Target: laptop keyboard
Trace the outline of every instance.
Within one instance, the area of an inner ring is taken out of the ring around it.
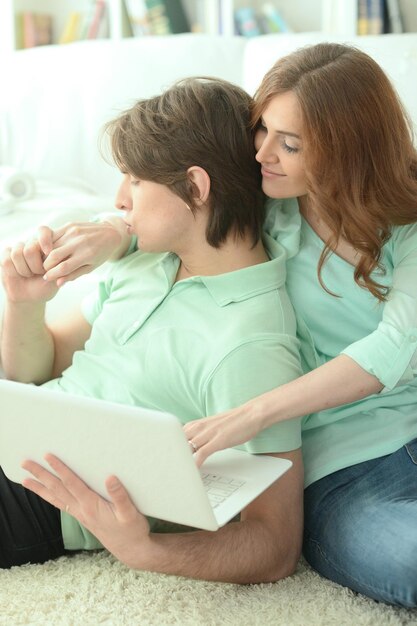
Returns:
[[[213,474],[206,474],[202,473],[203,484],[204,484],[209,500],[213,508],[215,508],[224,501],[245,483],[245,481],[237,480],[233,478],[221,475]]]

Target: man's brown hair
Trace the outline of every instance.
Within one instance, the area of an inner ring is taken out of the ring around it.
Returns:
[[[148,180],[165,185],[186,202],[193,212],[198,210],[196,203],[196,189],[187,174],[188,167],[198,166],[204,169],[210,177],[211,184],[208,202],[210,213],[206,233],[207,242],[214,247],[219,247],[231,232],[236,236],[251,235],[254,246],[259,239],[264,217],[264,212],[260,185],[261,181],[259,164],[255,160],[255,152],[250,118],[251,98],[244,90],[226,81],[204,77],[194,77],[179,81],[160,95],[139,101],[134,106],[106,124],[105,131],[110,135],[113,158],[119,169],[139,179]]]

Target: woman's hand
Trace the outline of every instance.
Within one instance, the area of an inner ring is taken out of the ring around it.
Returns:
[[[95,223],[91,222],[69,223],[53,231],[48,226],[40,226],[38,233],[39,243],[45,256],[43,267],[45,272],[44,279],[48,281],[55,281],[59,287],[66,283],[92,271],[110,259],[120,258],[128,248],[131,238],[127,232],[125,223],[120,218],[116,217],[105,221]]]
[[[245,443],[259,433],[264,427],[262,413],[258,407],[258,400],[257,398],[239,407],[211,416],[189,422],[184,427],[186,436],[194,453],[194,460],[199,467],[207,457],[217,451]]]
[[[133,567],[140,567],[141,559],[150,545],[149,526],[147,519],[136,509],[124,487],[115,476],[110,476],[105,482],[110,500],[104,499],[91,489],[73,472],[65,464],[52,454],[47,454],[45,458],[55,474],[50,472],[34,461],[25,461],[21,466],[33,475],[23,481],[23,486],[32,491],[60,510],[65,511],[74,517],[98,539],[115,557],[127,565]]]

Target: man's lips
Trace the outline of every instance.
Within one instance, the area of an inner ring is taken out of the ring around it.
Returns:
[[[262,166],[261,168],[261,172],[262,176],[267,177],[285,177],[285,174],[284,174],[277,172],[272,171]]]

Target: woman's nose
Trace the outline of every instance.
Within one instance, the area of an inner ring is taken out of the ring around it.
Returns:
[[[255,158],[260,163],[277,163],[279,160],[278,156],[273,150],[271,145],[266,136],[262,137],[259,137],[255,144],[257,151]]]

